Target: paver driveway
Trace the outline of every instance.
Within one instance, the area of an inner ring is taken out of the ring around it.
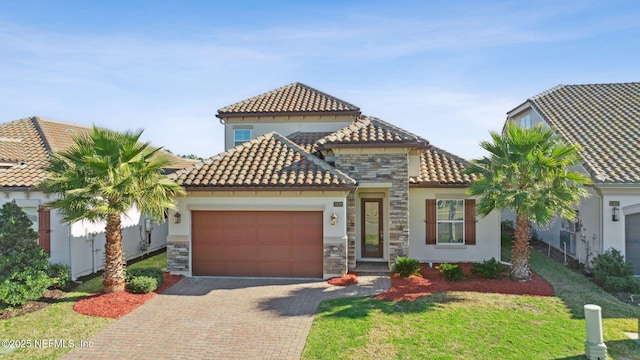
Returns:
[[[68,359],[299,359],[319,303],[325,299],[354,296],[366,296],[381,292],[390,287],[389,277],[359,277],[359,284],[347,287],[330,286],[324,281],[308,281],[277,279],[213,278],[185,278],[163,294],[156,296],[134,311],[110,325],[92,339],[93,348],[76,348],[63,358]]]

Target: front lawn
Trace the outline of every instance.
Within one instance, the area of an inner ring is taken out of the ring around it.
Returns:
[[[450,359],[583,359],[586,332],[582,307],[589,302],[603,306],[603,321],[605,341],[613,358],[640,359],[640,347],[622,333],[637,331],[636,309],[619,301],[584,278],[545,256],[533,251],[531,264],[534,270],[554,286],[556,295],[552,297],[541,297],[460,292],[437,293],[414,301],[389,302],[366,298],[328,300],[320,305],[303,354],[303,359],[381,359],[392,358],[415,359],[423,358]]]
[[[73,340],[74,346],[79,346],[80,341],[87,341],[106,326],[115,320],[113,319],[86,316],[76,313],[72,308],[73,304],[78,300],[92,293],[99,291],[102,287],[102,277],[98,276],[80,285],[65,297],[41,310],[18,317],[0,321],[0,340],[25,340],[24,345],[28,346],[27,339],[32,343],[29,349],[21,349],[12,351],[9,356],[13,359],[54,359],[59,357],[71,350],[69,340]],[[146,267],[155,267],[166,268],[166,252],[157,255],[132,264],[127,268]],[[62,342],[51,343],[51,347],[35,347],[37,339],[41,344],[43,340],[65,340],[65,347],[61,347]],[[0,347],[0,359],[7,349]]]

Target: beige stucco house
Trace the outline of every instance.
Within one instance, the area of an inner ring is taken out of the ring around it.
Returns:
[[[581,145],[581,164],[577,169],[589,175],[594,183],[588,187],[590,197],[583,199],[577,209],[578,221],[572,223],[558,219],[549,226],[537,229],[537,237],[561,250],[566,249],[568,254],[583,263],[589,263],[594,257],[610,248],[619,249],[634,266],[634,273],[640,276],[640,83],[615,83],[613,84],[560,85],[528,99],[519,106],[508,112],[507,121],[515,121],[524,126],[531,126],[541,123],[554,130],[564,141]]]
[[[51,263],[60,263],[69,265],[73,279],[93,273],[103,268],[103,255],[105,239],[104,223],[77,222],[70,225],[62,221],[62,215],[56,210],[51,210],[45,205],[53,199],[39,190],[38,185],[47,176],[44,169],[51,154],[68,148],[74,144],[73,136],[81,136],[89,131],[89,127],[45,119],[38,117],[30,117],[0,124],[0,206],[7,202],[15,201],[33,222],[33,229],[39,233],[38,243],[49,253]],[[123,250],[127,259],[132,259],[165,247],[168,231],[167,222],[161,224],[151,221],[134,208],[123,217]],[[170,171],[190,165],[192,161],[179,158],[171,155],[175,168]]]
[[[473,179],[462,173],[466,161],[431,145],[425,139],[377,118],[363,115],[357,106],[300,83],[294,83],[219,109],[217,116],[225,128],[225,151],[188,168],[178,171],[174,176],[187,191],[187,195],[177,199],[179,214],[169,226],[168,251],[168,266],[171,272],[188,275],[301,277],[324,278],[341,275],[365,262],[378,262],[390,267],[398,257],[408,256],[426,262],[480,261],[500,257],[499,228],[500,215],[496,213],[483,218],[475,216],[475,199],[466,197],[465,189]]]

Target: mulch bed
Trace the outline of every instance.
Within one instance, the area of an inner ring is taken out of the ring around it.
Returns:
[[[90,295],[85,298],[80,300],[73,305],[73,309],[77,312],[85,315],[101,317],[105,317],[117,319],[127,314],[153,297],[158,293],[162,293],[165,290],[181,280],[185,276],[179,275],[170,275],[166,271],[162,284],[153,292],[145,294],[133,294],[126,291],[122,291],[114,293],[95,293]]]
[[[448,291],[462,291],[492,293],[524,295],[543,296],[552,296],[554,292],[553,287],[545,280],[532,272],[532,280],[528,282],[519,282],[510,280],[507,273],[503,274],[497,279],[486,279],[477,274],[471,274],[471,263],[458,263],[463,269],[465,277],[462,281],[456,282],[446,281],[435,267],[430,268],[428,264],[421,264],[420,273],[422,277],[414,276],[404,279],[396,275],[392,276],[391,283],[391,288],[374,297],[381,300],[397,301],[402,300],[412,300],[434,293]]]
[[[341,277],[337,277],[331,278],[327,281],[330,285],[339,286],[348,286],[352,285],[357,284],[357,275],[353,273],[347,273]]]

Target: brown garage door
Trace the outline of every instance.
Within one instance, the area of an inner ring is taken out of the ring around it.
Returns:
[[[323,274],[323,224],[322,212],[298,211],[294,212],[286,211],[192,211],[192,255],[193,275],[208,276],[259,276],[282,277],[302,277],[321,278]]]

